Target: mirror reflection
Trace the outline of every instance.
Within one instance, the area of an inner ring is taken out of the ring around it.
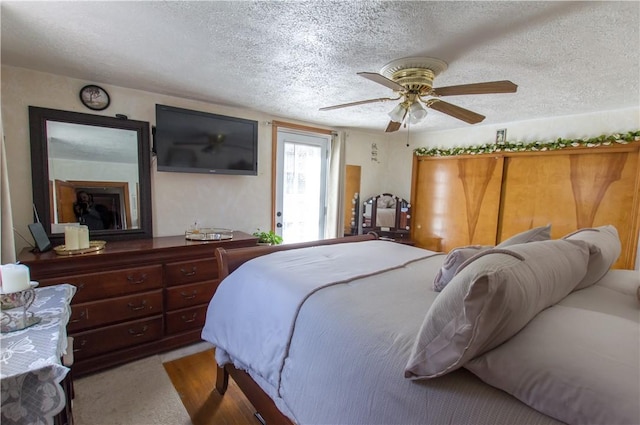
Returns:
[[[29,110],[34,207],[45,230],[52,241],[57,242],[64,237],[64,227],[70,225],[88,225],[91,239],[111,240],[152,237],[149,123],[147,122],[29,106]]]
[[[63,232],[64,226],[73,223],[87,225],[90,230],[122,230],[139,228],[138,205],[139,194],[137,132],[130,130],[52,121],[48,121],[46,125],[48,141],[49,178],[52,185],[51,212],[52,233]]]

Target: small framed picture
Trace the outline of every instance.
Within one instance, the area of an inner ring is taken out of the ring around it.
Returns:
[[[83,87],[80,91],[79,96],[81,101],[84,105],[90,109],[99,111],[105,109],[109,106],[110,102],[110,98],[107,92],[102,88],[96,85],[88,85]]]
[[[506,141],[506,129],[498,129],[496,135],[496,144],[499,145],[503,145]]]

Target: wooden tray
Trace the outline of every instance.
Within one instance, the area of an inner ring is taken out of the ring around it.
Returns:
[[[233,238],[233,232],[231,229],[215,228],[201,228],[199,229],[189,230],[185,232],[185,237],[187,240],[198,241],[206,241],[227,240]]]

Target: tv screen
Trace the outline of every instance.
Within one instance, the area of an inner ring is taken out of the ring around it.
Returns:
[[[231,117],[156,104],[156,123],[154,143],[158,171],[218,174],[257,175],[257,121]]]

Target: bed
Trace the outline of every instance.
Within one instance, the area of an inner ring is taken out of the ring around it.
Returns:
[[[210,303],[202,338],[215,345],[218,370],[216,389],[224,395],[230,375],[268,424],[483,424],[640,423],[640,306],[637,293],[640,282],[638,271],[608,270],[621,251],[615,227],[607,226],[579,231],[556,240],[549,239],[549,228],[536,228],[512,237],[495,247],[463,247],[445,254],[377,239],[373,234],[309,243],[221,250],[216,253],[222,281]]]

